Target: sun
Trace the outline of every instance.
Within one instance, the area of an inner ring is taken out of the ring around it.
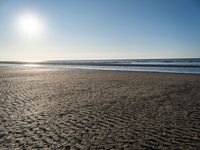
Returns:
[[[17,27],[18,25],[19,32],[28,37],[34,37],[39,35],[43,32],[44,28],[43,23],[41,18],[35,15],[31,14],[23,14],[25,15],[18,16],[17,23]]]

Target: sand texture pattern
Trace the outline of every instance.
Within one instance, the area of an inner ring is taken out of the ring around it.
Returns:
[[[52,70],[24,68],[18,69],[17,68],[0,68],[0,149],[75,149],[121,149],[152,149],[200,149],[200,75],[195,75],[172,74],[150,73],[137,73],[110,71],[72,70]]]

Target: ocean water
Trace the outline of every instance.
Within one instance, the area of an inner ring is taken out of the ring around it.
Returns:
[[[60,60],[48,61],[36,63],[30,63],[8,62],[0,62],[0,66],[3,67],[3,66],[10,67],[33,67],[49,69],[86,69],[107,70],[129,71],[153,72],[178,73],[196,74],[200,74],[200,58],[191,59],[130,59],[108,60],[72,60],[68,61],[64,60]]]

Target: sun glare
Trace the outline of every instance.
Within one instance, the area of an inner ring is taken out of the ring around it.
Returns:
[[[43,26],[42,19],[39,17],[35,15],[31,14],[24,14],[26,15],[19,16],[17,21],[19,32],[28,37],[34,37],[40,35],[43,31]]]

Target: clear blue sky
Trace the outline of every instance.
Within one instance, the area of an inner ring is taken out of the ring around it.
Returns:
[[[0,0],[0,60],[36,60],[59,59],[93,59],[126,58],[165,58],[196,57],[200,57],[200,0],[47,0]],[[21,36],[16,27],[16,18],[27,13],[35,14],[41,18],[45,28],[45,32],[36,38],[30,39]]]

